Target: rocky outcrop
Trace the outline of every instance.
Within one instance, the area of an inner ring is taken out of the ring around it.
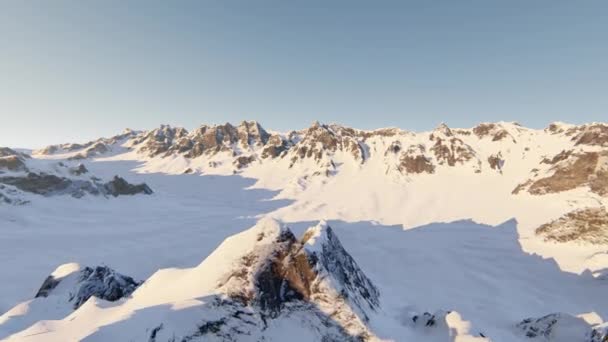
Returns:
[[[106,266],[98,266],[94,268],[84,267],[71,276],[75,278],[68,292],[68,301],[74,310],[78,308],[93,296],[108,301],[116,301],[132,294],[141,283],[136,281],[132,278],[121,274]],[[41,287],[34,298],[45,298],[53,294],[54,291],[64,279],[50,275],[43,283]]]
[[[499,152],[498,153],[490,155],[487,160],[491,168],[498,171],[502,173],[502,169],[504,165],[505,161],[503,158],[502,154],[503,153]]]
[[[106,266],[84,267],[74,263],[61,265],[46,278],[33,298],[16,306],[0,316],[0,339],[4,339],[12,334],[29,327],[42,319],[55,320],[60,320],[69,315],[80,307],[93,297],[97,299],[113,302],[129,297],[142,283],[128,276],[121,274]]]
[[[278,135],[273,135],[269,137],[269,138],[265,146],[262,151],[261,158],[265,159],[268,158],[275,158],[280,156],[284,156],[285,152],[292,146],[292,142],[283,138],[282,136]]]
[[[152,189],[148,185],[144,183],[134,185],[129,183],[125,180],[119,176],[115,176],[113,180],[108,182],[104,186],[105,192],[110,195],[116,197],[122,195],[129,195],[144,194],[149,195],[153,193]]]
[[[179,149],[182,145],[181,140],[187,136],[188,132],[182,128],[175,128],[168,125],[161,125],[161,127],[153,130],[135,138],[132,140],[131,145],[137,149],[139,153],[143,153],[151,157],[157,156],[168,152],[170,148]]]
[[[332,312],[333,324],[342,327],[347,332],[341,337],[358,336],[363,340],[372,335],[365,325],[369,314],[379,307],[379,291],[343,247],[329,225],[322,223],[305,232],[302,238],[298,240],[288,228],[275,226],[257,232],[257,241],[249,253],[245,254],[226,275],[218,287],[220,291],[225,292],[230,299],[240,305],[257,308],[265,319],[273,319],[283,315],[304,311],[319,317],[324,315],[324,309]]]
[[[558,219],[542,225],[536,229],[536,234],[544,237],[545,241],[564,242],[573,242],[596,244],[608,244],[608,213],[604,207],[590,208],[576,210],[566,214]]]
[[[608,336],[603,328],[593,327],[582,319],[565,313],[553,313],[542,317],[536,318],[526,318],[515,326],[525,337],[536,340],[551,342],[603,342],[608,340]]]
[[[474,159],[475,157],[475,151],[468,145],[459,138],[455,136],[451,129],[444,124],[442,124],[430,134],[429,139],[434,144],[430,149],[434,154],[438,164],[441,165],[456,166],[456,164],[463,164]]]
[[[73,179],[51,174],[41,172],[39,173],[30,172],[25,175],[7,176],[0,176],[0,185],[10,186],[22,192],[45,196],[62,195],[69,195],[76,198],[80,198],[87,194],[95,195],[112,196],[143,194],[152,194],[153,192],[145,183],[136,185],[130,184],[120,177],[115,176],[113,180],[106,183],[100,183],[98,179],[92,178],[91,180],[77,179]]]
[[[80,176],[89,172],[85,165],[83,164],[79,164],[78,166],[69,168],[70,175],[71,174],[76,176]]]
[[[247,148],[251,146],[263,146],[269,141],[270,135],[262,128],[260,124],[255,121],[243,121],[237,129],[238,140],[242,147]]]
[[[8,176],[0,177],[0,183],[13,186],[22,191],[42,195],[49,195],[53,193],[63,192],[75,184],[67,178],[45,173],[35,173],[31,172],[24,176]],[[79,190],[93,192],[94,188],[90,182],[83,182],[80,184],[76,185],[74,190]]]
[[[435,167],[430,159],[425,155],[426,151],[425,146],[420,144],[421,145],[412,145],[407,148],[407,150],[401,152],[399,159],[398,169],[401,173],[406,174],[415,174],[426,173],[430,174],[434,173]],[[390,149],[394,151],[397,146],[393,144]]]
[[[103,154],[112,150],[114,145],[115,146],[125,142],[129,139],[136,137],[138,133],[127,128],[123,133],[109,138],[102,138],[88,142],[83,144],[73,143],[55,145],[51,145],[39,150],[34,151],[34,154],[39,155],[50,155],[62,153],[77,153],[68,158],[75,160],[84,159]]]
[[[580,145],[597,146],[608,147],[608,125],[604,124],[592,124],[588,125],[584,125],[576,128],[571,131],[570,134],[573,134],[572,140],[575,141],[575,145]]]
[[[359,136],[358,132],[351,128],[335,125],[326,125],[315,122],[312,126],[297,135],[292,137],[292,140],[297,140],[290,152],[291,166],[297,162],[306,159],[312,159],[319,163],[324,159],[330,159],[337,151],[344,152],[352,156],[353,159],[361,163],[365,162],[365,156],[364,151],[358,140]]]
[[[537,179],[532,179],[517,187],[517,193],[526,188],[532,195],[541,195],[549,193],[554,193],[571,190],[588,185],[591,191],[602,196],[608,195],[608,152],[588,152],[574,153],[562,152],[550,160],[545,158],[544,163],[555,163],[551,169],[553,173],[549,176]]]
[[[16,151],[9,148],[4,147],[0,149],[0,174],[3,170],[12,171],[27,171],[25,160],[30,158],[30,156],[24,153],[20,153]]]
[[[492,141],[500,141],[510,136],[509,132],[499,125],[492,123],[483,123],[473,128],[473,133],[481,139],[488,137],[490,137]]]
[[[255,156],[241,156],[236,158],[233,164],[234,164],[237,169],[241,169],[246,167],[254,161],[256,160]]]

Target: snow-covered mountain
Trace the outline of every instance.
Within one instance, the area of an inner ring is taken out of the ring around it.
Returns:
[[[7,240],[19,246],[0,255],[10,267],[27,267],[27,271],[16,272],[17,283],[30,289],[30,294],[6,284],[1,287],[9,292],[0,304],[0,338],[17,340],[250,341],[524,341],[594,342],[606,340],[608,273],[608,124],[577,125],[554,123],[539,131],[512,122],[484,123],[469,129],[451,128],[444,124],[429,132],[413,132],[395,128],[364,130],[316,122],[306,129],[281,133],[267,130],[253,120],[239,124],[205,125],[193,130],[165,125],[150,131],[132,131],[82,144],[55,145],[29,153],[0,148],[0,224]],[[61,266],[44,283],[39,297],[34,279],[65,262],[92,265],[107,264],[131,276],[120,275],[108,267]],[[42,248],[49,248],[49,260],[40,261],[30,258]]]
[[[59,162],[36,160],[32,159],[30,155],[22,152],[17,152],[9,148],[0,148],[0,202],[7,204],[26,204],[33,195],[49,196],[68,195],[79,199],[87,194],[98,196],[113,196],[143,194],[150,194],[154,192],[145,184],[132,185],[116,174],[111,180],[104,181],[100,178],[90,174],[85,165],[81,163],[74,163],[71,159]]]

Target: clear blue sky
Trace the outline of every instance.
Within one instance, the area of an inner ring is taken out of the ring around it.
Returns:
[[[256,119],[268,128],[282,130],[307,127],[313,120],[342,123],[360,128],[395,126],[415,130],[430,129],[442,121],[451,126],[472,126],[481,121],[517,121],[536,128],[558,120],[571,122],[608,121],[608,1],[466,1],[229,1],[82,1],[0,0],[0,145],[32,147],[111,135],[127,127],[144,130],[165,123],[193,128],[203,123],[237,122],[243,119]]]

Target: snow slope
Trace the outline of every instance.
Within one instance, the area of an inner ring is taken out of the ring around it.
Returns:
[[[341,243],[381,293],[378,312],[373,313],[365,326],[379,340],[410,341],[462,341],[473,340],[512,341],[530,340],[572,341],[570,330],[584,342],[601,337],[601,327],[608,314],[606,273],[608,258],[604,243],[589,243],[589,236],[564,242],[547,241],[534,230],[578,209],[604,210],[607,200],[602,191],[605,163],[602,154],[608,148],[602,124],[575,126],[559,123],[537,131],[511,123],[483,124],[471,129],[452,129],[442,125],[430,132],[415,133],[394,129],[359,131],[337,125],[316,124],[305,130],[281,134],[265,132],[258,124],[247,123],[237,126],[208,126],[189,132],[165,126],[155,132],[127,133],[119,139],[99,139],[107,146],[78,161],[102,179],[123,174],[130,182],[147,184],[155,191],[152,196],[105,198],[35,197],[25,206],[0,205],[0,260],[9,272],[9,281],[0,283],[0,313],[33,297],[47,274],[61,264],[72,262],[90,266],[106,264],[136,279],[149,279],[133,298],[115,305],[92,299],[75,312],[36,317],[46,320],[12,337],[16,340],[124,339],[133,330],[132,340],[151,340],[151,332],[165,322],[157,332],[160,341],[168,340],[170,331],[186,332],[199,324],[201,317],[222,317],[235,313],[231,307],[214,308],[219,291],[210,284],[190,289],[188,277],[204,259],[206,276],[226,267],[210,252],[226,238],[270,217],[287,223],[296,235],[326,218]],[[266,338],[273,340],[301,335],[303,342],[321,338],[296,323],[304,320],[317,327],[317,316],[276,317]],[[33,154],[34,163],[66,161],[83,152],[77,146],[67,145]],[[570,174],[568,168],[589,153],[598,155],[591,170]],[[244,241],[232,244],[233,251],[221,257],[224,262],[242,254],[252,244]],[[531,317],[532,329],[547,332],[535,337],[526,337],[531,328],[525,320]],[[532,190],[538,181],[550,187],[539,195]],[[0,339],[15,331],[5,328],[0,318]],[[152,289],[146,300],[137,297],[148,286]],[[560,173],[577,180],[564,185]]]

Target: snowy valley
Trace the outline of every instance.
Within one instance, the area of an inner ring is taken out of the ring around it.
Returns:
[[[0,340],[17,341],[336,341],[505,341],[606,342],[608,338],[608,124],[596,123],[581,125],[554,123],[541,130],[506,122],[484,123],[472,128],[451,128],[444,124],[429,132],[413,132],[396,128],[365,130],[316,122],[306,129],[287,132],[269,131],[253,120],[237,124],[203,125],[193,130],[165,125],[150,131],[126,130],[121,134],[84,143],[68,143],[31,151],[10,147],[0,149],[0,258],[4,275],[0,288]]]

